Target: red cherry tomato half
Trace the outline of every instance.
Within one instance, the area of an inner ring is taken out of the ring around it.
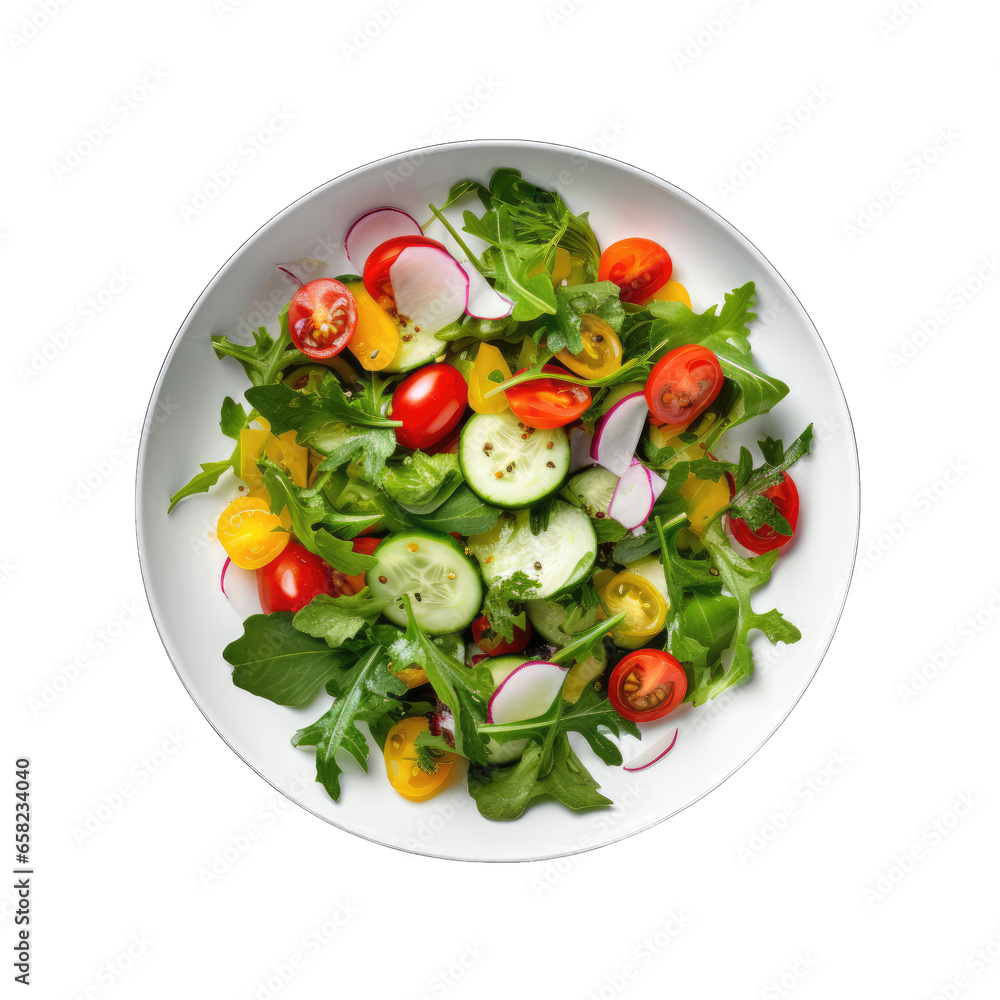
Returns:
[[[687,692],[687,677],[679,661],[669,653],[655,649],[640,649],[624,657],[614,668],[609,682],[608,695],[615,711],[624,718],[637,723],[657,721],[670,713],[682,702]]]
[[[390,412],[392,419],[402,421],[403,426],[395,428],[397,441],[405,447],[413,449],[428,448],[447,438],[459,423],[467,407],[468,391],[467,383],[459,371],[450,364],[438,363],[423,367],[406,378],[398,385],[393,394]]]
[[[370,253],[363,270],[363,283],[370,296],[378,303],[383,306],[390,304],[382,301],[386,298],[394,303],[394,298],[391,286],[390,268],[405,248],[416,246],[426,246],[435,247],[447,251],[445,247],[437,241],[423,236],[399,236],[391,239],[379,245]]]
[[[456,426],[449,436],[432,445],[427,446],[424,450],[430,455],[443,454],[458,454],[461,431],[461,426]]]
[[[291,338],[296,348],[308,357],[319,360],[332,357],[342,351],[353,335],[357,324],[357,310],[354,298],[346,286],[334,279],[318,279],[301,286],[293,295],[289,304],[288,321]]]
[[[537,429],[549,429],[564,426],[576,420],[590,407],[592,399],[590,391],[586,387],[552,378],[537,378],[505,390],[511,411],[522,422],[529,427]],[[545,365],[542,372],[563,375],[568,374],[565,370],[556,366]],[[521,369],[516,374],[521,375],[526,369]]]
[[[764,491],[763,495],[771,500],[792,529],[793,535],[781,535],[770,526],[764,523],[756,532],[752,530],[742,518],[728,518],[728,526],[733,538],[747,549],[756,554],[761,554],[783,546],[791,541],[797,526],[800,504],[797,488],[789,475],[784,471],[782,482]],[[732,495],[734,485],[730,476],[730,491]]]
[[[258,594],[262,610],[266,614],[281,611],[297,611],[309,604],[319,593],[337,596],[358,594],[365,586],[365,573],[348,576],[335,569],[318,556],[294,540],[288,543],[280,555],[257,571]],[[356,538],[353,543],[353,550],[370,556],[382,540],[377,538]]]
[[[645,387],[647,405],[653,416],[665,424],[675,425],[688,424],[705,410],[717,396],[723,384],[723,373],[717,356],[709,349],[696,345],[686,345],[668,353],[653,367]]]
[[[501,636],[493,632],[487,617],[483,615],[474,621],[471,626],[475,643],[490,656],[498,656],[523,651],[531,639],[533,631],[531,625],[526,620],[526,629],[515,626],[513,640],[507,641]]]
[[[669,281],[672,273],[672,259],[664,248],[652,240],[636,237],[622,240],[610,245],[600,257],[598,277],[600,281],[611,281],[621,288],[620,297],[625,302],[642,303]]]

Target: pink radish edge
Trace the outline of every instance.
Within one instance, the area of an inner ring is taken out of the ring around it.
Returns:
[[[646,769],[652,766],[665,757],[673,748],[676,743],[680,729],[675,729],[673,736],[666,748],[661,751],[658,748],[666,741],[667,737],[665,736],[644,753],[639,755],[627,764],[623,765],[623,770],[630,772],[638,772]],[[656,754],[652,759],[642,763],[636,764],[650,754]]]
[[[543,689],[543,684],[549,684],[552,688],[551,695],[540,711],[535,714],[500,720],[504,722],[521,721],[544,713],[561,690],[567,671],[567,669],[548,661],[530,661],[514,669],[495,690],[489,700],[487,708],[487,723],[495,723],[494,712],[498,698],[506,691],[506,697],[502,700],[509,700],[511,696],[511,683],[514,678],[522,675],[513,685],[514,689],[532,683],[531,679],[524,677],[523,673],[527,668],[550,667],[559,672],[558,676],[547,671],[540,675],[538,670],[529,671],[535,678],[533,682],[541,693],[543,698],[549,693]]]
[[[627,528],[635,529],[645,524],[649,517],[655,503],[654,487],[648,469],[634,457],[631,464],[620,478],[608,506],[608,515]]]
[[[390,239],[400,236],[413,236],[422,235],[422,228],[414,218],[400,209],[389,206],[385,206],[368,211],[356,219],[349,228],[344,241],[345,251],[351,263],[361,272],[371,252],[378,246]]]
[[[433,247],[411,246],[403,250],[392,264],[389,271],[398,312],[411,320],[414,326],[429,334],[434,334],[456,320],[465,313],[468,305],[469,279],[465,270],[447,251]]]
[[[293,280],[297,282],[301,286],[305,283],[287,268],[281,265],[276,265],[280,271],[284,272],[288,276]]]
[[[624,476],[631,463],[649,412],[643,392],[637,392],[624,397],[615,404],[601,420],[596,429],[591,447],[591,457],[599,464],[619,476]]]
[[[228,556],[222,568],[220,579],[220,587],[224,595],[229,599],[229,596],[226,592],[225,583],[227,572],[231,564],[231,560]]]
[[[469,280],[469,290],[466,311],[473,319],[498,320],[504,318],[512,313],[514,304],[512,299],[496,291],[470,262],[458,261]],[[487,304],[492,301],[496,307],[492,309],[487,308]]]

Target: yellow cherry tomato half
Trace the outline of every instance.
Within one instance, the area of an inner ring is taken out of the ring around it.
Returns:
[[[289,528],[290,524],[285,511],[282,518],[271,513],[267,502],[260,498],[248,496],[235,499],[226,507],[219,519],[217,530],[217,537],[233,563],[242,569],[255,570],[268,564],[282,552],[290,539],[288,531],[274,531],[278,527]]]
[[[627,571],[618,573],[603,586],[601,596],[610,618],[622,611],[626,611],[626,618],[612,630],[612,636],[616,644],[622,648],[635,649],[643,645],[644,641],[660,632],[666,619],[668,607],[665,597],[648,579]]]
[[[583,378],[600,378],[612,374],[622,367],[622,345],[616,333],[609,324],[595,315],[587,313],[582,316],[580,329],[583,346],[582,352],[572,354],[565,347],[554,356],[573,372]]]
[[[688,515],[691,531],[700,537],[708,523],[715,514],[729,504],[730,494],[728,483],[724,476],[717,481],[702,479],[689,475],[678,491],[687,501]]]
[[[679,282],[674,280],[670,280],[663,286],[653,293],[653,294],[644,304],[654,301],[677,301],[691,309],[691,298],[685,286]]]
[[[441,791],[457,756],[452,753],[431,750],[435,766],[434,771],[425,771],[419,766],[415,749],[415,742],[418,736],[428,728],[428,719],[421,717],[412,717],[401,720],[388,732],[383,751],[388,779],[393,788],[403,797],[412,801],[421,801],[429,798]]]
[[[365,369],[371,371],[381,371],[393,361],[401,346],[400,331],[394,320],[372,297],[366,290],[361,280],[347,286],[354,298],[357,310],[357,326],[347,345],[348,349]]]
[[[509,409],[509,403],[505,392],[501,392],[489,397],[485,394],[511,377],[511,370],[500,351],[496,347],[484,342],[480,346],[474,363],[468,375],[468,404],[476,413],[487,414],[497,414]]]

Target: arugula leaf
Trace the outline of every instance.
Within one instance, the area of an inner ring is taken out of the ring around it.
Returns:
[[[338,422],[360,427],[377,428],[393,428],[401,426],[401,422],[388,419],[365,405],[366,393],[361,392],[349,398],[335,375],[331,373],[326,376],[314,392],[302,393],[283,383],[253,387],[245,392],[246,397],[270,423],[272,431],[277,434],[293,429],[309,438],[331,423]]]
[[[782,535],[793,535],[793,529],[770,498],[764,495],[765,491],[781,483],[788,468],[809,452],[813,434],[813,426],[811,423],[802,434],[784,451],[781,441],[768,438],[758,443],[765,456],[765,464],[756,470],[752,469],[752,458],[748,449],[742,448],[739,468],[735,478],[736,492],[726,510],[733,516],[744,519],[751,531],[757,531],[766,524]]]
[[[737,623],[739,608],[739,602],[735,597],[720,594],[716,595],[694,594],[688,601],[680,612],[681,628],[684,634],[704,647],[707,663],[717,663],[722,652],[730,645]]]
[[[482,262],[484,273],[494,278],[496,289],[514,299],[513,321],[531,321],[542,314],[555,315],[558,309],[551,279],[557,247],[563,247],[577,262],[575,285],[596,279],[600,250],[586,215],[574,216],[558,194],[538,187],[523,179],[519,171],[501,167],[493,174],[488,191],[480,185],[475,188],[487,210],[480,219],[469,210],[464,213],[465,231],[489,243]],[[461,193],[474,190],[467,185]]]
[[[598,791],[600,787],[574,752],[565,733],[554,736],[551,748],[529,744],[518,764],[490,771],[486,777],[470,771],[469,792],[481,814],[488,819],[505,821],[517,819],[532,801],[543,796],[550,796],[574,810],[612,805],[612,801]]]
[[[756,294],[755,285],[752,281],[726,294],[724,303],[715,321],[714,328],[716,332],[729,331],[733,334],[745,338],[749,337],[749,325],[758,318],[751,310],[756,303]]]
[[[285,304],[278,316],[280,331],[277,339],[272,338],[265,327],[260,327],[253,331],[253,345],[240,345],[221,335],[215,335],[210,338],[217,357],[231,356],[240,363],[253,387],[273,383],[285,367],[307,360],[304,355],[292,346],[287,320],[288,304]]]
[[[244,623],[244,635],[225,646],[223,658],[233,666],[233,682],[237,687],[281,705],[300,707],[310,702],[326,682],[355,657],[349,652],[332,650],[324,643],[304,634],[293,626],[293,617],[291,612],[277,612],[271,615],[252,615]]]
[[[170,498],[168,509],[168,514],[172,511],[179,501],[189,496],[208,491],[214,486],[225,472],[232,469],[233,465],[231,460],[201,464],[201,472],[197,474],[183,487]]]
[[[609,739],[601,730],[607,730],[620,739],[624,732],[641,739],[640,730],[636,724],[618,715],[607,696],[603,698],[588,684],[582,691],[574,704],[566,703],[558,725],[562,732],[574,731],[580,733],[587,741],[594,753],[608,766],[619,766],[624,762],[620,747]]]
[[[409,511],[428,513],[437,509],[453,494],[464,480],[456,455],[443,453],[430,455],[418,450],[405,457],[400,465],[387,467],[382,482],[382,488],[390,497]]]
[[[386,705],[388,700],[383,697],[388,691],[404,692],[405,684],[387,672],[385,649],[377,645],[369,647],[350,667],[335,674],[327,684],[327,691],[335,696],[332,707],[314,723],[296,732],[291,741],[293,746],[314,746],[316,750],[317,779],[334,800],[339,800],[341,767],[336,758],[337,750],[346,749],[367,772],[368,743],[356,724],[357,718],[368,721],[372,704]]]
[[[527,615],[520,608],[521,603],[533,597],[531,591],[540,587],[539,583],[518,569],[510,578],[495,580],[487,590],[483,606],[483,612],[489,623],[491,630],[509,642],[513,639],[515,627],[524,629]]]
[[[405,510],[383,494],[373,497],[372,502],[386,521],[388,528],[394,531],[412,527],[419,527],[467,536],[490,530],[494,527],[500,514],[500,510],[485,503],[463,483],[442,505],[432,512],[419,514]]]
[[[375,599],[369,588],[365,587],[357,594],[334,597],[326,594],[317,595],[311,602],[296,613],[293,622],[294,627],[307,635],[323,639],[331,648],[339,648],[346,640],[354,638],[364,626],[374,624],[382,611],[389,603],[388,599]]]
[[[560,246],[582,262],[580,283],[596,279],[600,254],[600,248],[589,222],[587,213],[577,216],[570,211],[561,197],[553,191],[542,188],[524,179],[518,169],[499,168],[494,173],[489,185],[490,201],[493,206],[504,205],[510,210],[514,226],[516,240],[530,249],[543,245]]]
[[[180,500],[192,495],[210,490],[227,470],[231,469],[238,474],[240,470],[240,451],[239,446],[240,432],[248,426],[251,418],[240,404],[236,403],[231,397],[226,396],[221,407],[220,428],[226,436],[234,439],[238,444],[229,460],[201,464],[201,472],[197,474],[170,498],[167,514],[171,512]]]
[[[625,311],[621,301],[619,286],[607,281],[588,285],[576,285],[559,287],[556,292],[556,314],[548,320],[536,336],[545,335],[549,352],[556,353],[565,348],[572,354],[580,353],[584,348],[580,329],[582,317],[587,314],[592,314],[608,323],[616,332],[620,329],[625,318]]]
[[[388,647],[393,662],[418,665],[424,670],[438,698],[451,710],[455,723],[455,751],[477,763],[485,763],[487,756],[485,741],[477,731],[477,721],[485,716],[485,702],[493,691],[492,677],[486,667],[469,668],[444,652],[427,637],[414,620],[410,594],[404,594],[403,599],[407,615],[408,623],[405,635]]]
[[[551,494],[531,506],[529,514],[529,528],[533,537],[547,530],[556,498]]]
[[[720,525],[714,522],[706,529],[702,540],[711,555],[726,588],[737,603],[737,613],[727,648],[732,654],[732,662],[726,671],[721,661],[724,650],[720,651],[720,660],[700,677],[685,699],[697,706],[731,687],[747,681],[753,670],[753,654],[746,642],[752,630],[761,630],[772,644],[779,642],[793,643],[801,639],[801,632],[775,609],[762,614],[754,612],[751,601],[751,593],[766,583],[779,554],[777,550],[746,560],[735,552]],[[717,636],[721,628],[721,608],[713,611],[713,633]],[[671,643],[671,653],[682,658]]]
[[[588,628],[572,634],[572,639],[548,657],[551,662],[559,664],[582,659],[589,655],[593,647],[599,642],[621,621],[626,617],[627,612],[621,611],[615,615],[601,620]]]
[[[254,387],[245,391],[246,398],[270,422],[273,433],[295,430],[298,442],[312,447],[328,458],[321,466],[324,471],[347,463],[355,458],[361,458],[364,477],[378,486],[387,459],[396,451],[396,439],[392,429],[402,425],[381,415],[380,408],[381,391],[374,384],[361,386],[349,399],[336,376],[330,373],[313,393],[301,393],[282,383]]]
[[[225,435],[239,442],[241,433],[249,424],[250,418],[243,406],[227,395],[222,404],[220,423],[220,428]]]
[[[346,517],[349,521],[358,519],[338,514],[324,502],[316,491],[302,490],[294,485],[286,474],[270,463],[263,473],[263,483],[271,500],[271,511],[279,515],[286,507],[291,519],[293,532],[300,544],[346,575],[353,575],[366,571],[378,563],[373,556],[355,552],[351,542],[337,537],[324,528],[316,528],[317,524]]]

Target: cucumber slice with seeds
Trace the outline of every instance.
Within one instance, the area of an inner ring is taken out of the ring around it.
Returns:
[[[563,501],[556,501],[552,506],[548,527],[536,535],[531,532],[529,510],[521,510],[502,515],[493,530],[469,537],[469,547],[479,562],[486,584],[510,578],[518,571],[539,582],[539,588],[531,593],[533,597],[544,598],[575,586],[589,574],[596,558],[597,546],[596,536],[590,520],[582,511]]]
[[[393,623],[405,627],[408,620],[402,596],[409,593],[415,621],[427,634],[436,635],[459,632],[468,626],[479,613],[483,599],[483,588],[475,561],[465,554],[465,548],[450,535],[431,531],[410,530],[387,536],[375,552],[378,564],[366,572],[366,583],[376,598],[389,598],[390,602],[382,614]]]
[[[499,414],[476,414],[469,419],[461,433],[459,449],[459,458],[463,474],[470,488],[486,502],[503,508],[523,508],[535,503],[559,489],[568,471],[570,456],[567,434],[562,428],[546,429],[527,428],[509,410]]]

